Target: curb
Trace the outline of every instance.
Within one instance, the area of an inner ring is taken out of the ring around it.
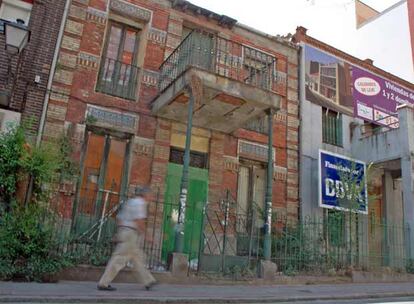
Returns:
[[[153,298],[145,297],[79,297],[32,297],[28,296],[24,297],[2,296],[0,298],[0,303],[123,303],[127,304],[132,303],[152,304],[157,303],[181,303],[185,304],[196,303],[200,304],[223,303],[253,303],[257,302],[264,303],[275,303],[286,302],[309,301],[338,300],[372,299],[385,298],[397,298],[410,297],[414,296],[414,292],[390,292],[392,293],[358,294],[339,296],[317,296],[313,297],[307,296],[299,296],[268,298],[216,298],[212,297],[208,298],[186,297],[187,298],[171,297],[157,297]]]

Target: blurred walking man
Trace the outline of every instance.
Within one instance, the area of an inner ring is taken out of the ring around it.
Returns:
[[[147,217],[147,203],[146,199],[149,192],[148,188],[136,187],[135,192],[135,196],[124,203],[117,216],[117,233],[115,237],[117,243],[111,258],[106,267],[105,271],[98,284],[98,290],[112,291],[117,289],[109,285],[116,276],[120,270],[124,268],[128,262],[132,263],[134,272],[137,280],[144,284],[145,288],[148,290],[157,283],[150,271],[146,269],[145,262],[145,254],[139,247],[140,242],[144,236],[145,232],[145,221]]]

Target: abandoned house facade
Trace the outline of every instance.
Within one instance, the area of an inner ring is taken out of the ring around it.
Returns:
[[[185,1],[103,0],[72,0],[68,12],[47,108],[45,126],[42,133],[42,140],[51,140],[65,133],[70,137],[74,148],[73,156],[80,165],[79,182],[64,182],[56,201],[68,227],[79,234],[95,231],[100,239],[110,228],[110,219],[119,204],[136,185],[151,187],[153,199],[149,206],[149,218],[154,236],[160,242],[152,251],[162,265],[171,251],[181,251],[196,259],[202,245],[204,253],[238,255],[248,250],[249,245],[236,235],[247,235],[259,230],[270,235],[272,213],[279,213],[297,223],[298,218],[298,139],[299,125],[298,102],[298,47],[283,39],[262,33],[241,24],[232,18],[209,11]],[[202,239],[204,230],[209,231],[213,245]],[[206,225],[203,213],[212,216]],[[270,246],[263,250],[270,256]]]

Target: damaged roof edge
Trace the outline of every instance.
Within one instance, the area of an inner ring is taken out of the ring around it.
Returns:
[[[225,15],[218,14],[209,10],[196,5],[191,3],[191,2],[184,0],[170,0],[171,3],[173,8],[192,11],[194,13],[205,16],[212,19],[216,20],[220,23],[219,24],[228,26],[230,28],[234,26],[237,22],[237,20]]]
[[[212,19],[217,20],[220,25],[224,25],[230,28],[236,26],[242,29],[280,43],[292,48],[299,49],[298,45],[288,40],[283,38],[278,35],[274,36],[261,31],[244,24],[238,22],[237,20],[225,15],[218,14],[209,10],[196,5],[186,0],[169,0],[173,8],[177,9],[186,10],[192,11],[193,13],[202,15]]]
[[[253,33],[269,39],[280,43],[292,48],[296,49],[300,49],[300,46],[295,43],[281,37],[277,35],[275,36],[271,35],[251,27],[247,25],[241,23],[237,23],[236,26],[242,29],[249,31]]]

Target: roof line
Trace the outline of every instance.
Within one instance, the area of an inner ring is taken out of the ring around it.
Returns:
[[[371,6],[365,3],[364,1],[360,0],[355,0],[361,3],[371,9],[379,14],[382,13]]]
[[[385,14],[397,7],[408,1],[406,0],[402,0],[398,2],[384,10],[385,11],[379,12],[379,14],[371,18],[360,24],[359,28],[360,28],[368,24]]]

